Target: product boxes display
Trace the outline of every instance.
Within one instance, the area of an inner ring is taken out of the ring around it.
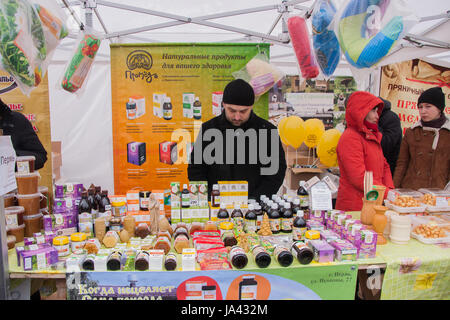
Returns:
[[[49,244],[43,244],[41,245],[33,245],[29,246],[27,250],[20,251],[19,256],[20,263],[23,267],[24,271],[39,270],[43,270],[49,268],[58,262],[58,251]]]
[[[360,230],[360,241],[356,243],[355,244],[358,250],[358,259],[365,259],[374,258],[376,257],[376,253],[377,239],[378,234],[372,230]]]
[[[220,204],[225,203],[226,205],[233,204],[247,205],[248,201],[248,181],[218,181],[219,188],[220,194]]]
[[[163,93],[155,92],[157,93],[153,93],[153,115],[159,118],[163,118],[163,105],[167,94]]]
[[[335,240],[330,242],[331,246],[335,247],[335,260],[338,261],[356,261],[357,259],[357,249],[353,244],[346,240],[338,239]]]
[[[57,235],[69,235],[72,233],[76,232],[77,224],[77,215],[71,214],[50,214],[43,216],[43,225],[44,231],[53,231]]]
[[[321,263],[328,262],[333,262],[334,258],[334,247],[333,247],[325,241],[323,240],[310,240],[312,241],[308,241],[308,245],[312,250],[314,254],[314,261]]]

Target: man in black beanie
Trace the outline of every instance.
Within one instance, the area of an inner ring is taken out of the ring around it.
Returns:
[[[220,181],[247,180],[249,197],[258,200],[262,195],[270,196],[277,193],[284,180],[286,168],[285,154],[276,127],[269,122],[257,116],[253,111],[253,106],[255,99],[253,88],[245,81],[241,79],[236,79],[227,84],[224,90],[222,103],[223,109],[222,114],[202,124],[201,130],[193,147],[188,168],[188,177],[190,181],[208,181],[208,193],[211,194],[212,186]]]

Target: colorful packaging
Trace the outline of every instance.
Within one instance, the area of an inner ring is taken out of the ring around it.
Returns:
[[[336,240],[340,239],[339,235],[331,230],[321,230],[320,232],[321,240],[323,240],[329,243],[335,240]]]
[[[35,245],[29,246],[29,250],[20,251],[20,258],[24,271],[39,270],[47,269],[58,262],[58,251],[49,244],[43,244],[39,246]]]
[[[337,239],[329,243],[335,248],[335,259],[338,261],[356,261],[357,259],[357,249],[353,244],[346,240]]]
[[[219,116],[222,112],[222,108],[223,92],[213,92],[212,95],[212,114],[215,116]]]
[[[311,230],[316,230],[321,231],[325,230],[325,226],[320,222],[317,220],[311,219],[306,222],[306,224],[308,229]]]
[[[153,93],[153,115],[159,118],[163,118],[163,106],[166,96],[166,94],[165,93],[155,92],[157,93]]]
[[[314,261],[321,263],[332,262],[333,262],[334,258],[334,253],[335,249],[329,244],[326,241],[322,240],[311,240],[309,241],[308,242],[308,246],[313,250],[314,256]]]
[[[310,220],[314,220],[319,222],[322,224],[326,223],[326,215],[327,211],[323,210],[311,210],[310,216]]]
[[[360,238],[359,247],[356,243],[355,245],[358,249],[358,259],[366,259],[375,258],[376,256],[376,252],[377,238],[378,234],[375,231],[371,230],[360,230],[360,234],[361,240]]]

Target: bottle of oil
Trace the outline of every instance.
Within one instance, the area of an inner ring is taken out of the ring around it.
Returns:
[[[281,230],[280,223],[280,215],[278,209],[278,205],[275,203],[273,203],[271,207],[271,210],[269,210],[268,215],[270,226],[271,230],[273,234],[277,234],[280,233],[280,228]]]
[[[182,208],[189,208],[190,206],[190,193],[187,187],[187,184],[183,184],[183,189],[181,193],[181,200]]]
[[[251,232],[256,233],[257,231],[257,214],[254,208],[256,206],[252,204],[249,204],[247,213],[245,215],[245,223],[247,230],[247,232]]]
[[[284,210],[282,214],[281,215],[281,232],[284,233],[290,233],[292,232],[293,222],[293,214],[290,207],[291,207],[290,203],[285,202],[287,203],[284,204]]]
[[[220,222],[229,221],[230,219],[229,213],[228,212],[226,208],[226,204],[224,203],[223,202],[220,206],[220,208],[217,214],[217,223],[219,224]]]

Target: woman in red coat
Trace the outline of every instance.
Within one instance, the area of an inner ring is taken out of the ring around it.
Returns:
[[[361,91],[357,91],[350,95],[347,103],[345,116],[347,127],[340,139],[336,150],[340,172],[340,177],[339,186],[336,204],[336,209],[347,211],[360,211],[363,205],[362,200],[364,196],[364,179],[365,171],[373,171],[373,184],[387,186],[385,195],[387,195],[388,190],[394,188],[390,168],[385,158],[380,144],[382,135],[378,130],[378,120],[383,108],[383,101],[370,93]]]

